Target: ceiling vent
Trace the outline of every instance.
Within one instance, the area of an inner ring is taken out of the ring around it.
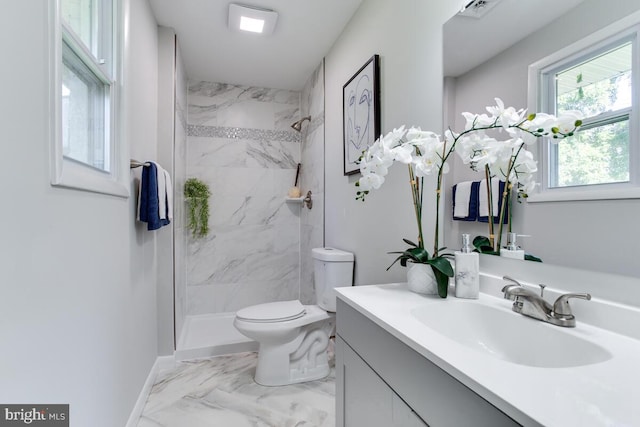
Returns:
[[[458,15],[461,16],[479,19],[489,12],[501,0],[471,0],[461,9]]]

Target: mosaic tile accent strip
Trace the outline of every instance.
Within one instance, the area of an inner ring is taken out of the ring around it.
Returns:
[[[296,142],[300,142],[301,138],[300,133],[293,131],[278,131],[257,129],[230,127],[209,126],[195,125],[190,124],[187,131],[189,136],[198,137],[204,137],[251,140],[263,141],[266,140],[273,141]]]

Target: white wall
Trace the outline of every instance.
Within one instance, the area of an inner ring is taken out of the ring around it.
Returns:
[[[514,231],[533,236],[520,242],[527,251],[541,257],[548,263],[638,277],[640,276],[640,265],[637,261],[637,243],[640,238],[640,229],[637,225],[637,218],[640,211],[640,200],[621,200],[530,203],[521,205],[515,204],[514,213]],[[448,100],[455,111],[455,129],[464,128],[464,121],[459,112],[466,111],[483,113],[485,106],[493,104],[493,97],[501,97],[506,104],[518,108],[527,107],[527,70],[529,65],[594,32],[640,9],[640,3],[636,0],[618,0],[615,8],[607,0],[586,0],[580,6],[507,50],[455,80],[455,85]],[[458,247],[460,232],[488,235],[486,224],[451,221],[451,205],[447,206],[448,231],[447,246]],[[465,180],[478,180],[482,178],[460,162],[456,155],[456,162],[452,172],[453,183]]]
[[[397,1],[365,0],[327,56],[325,64],[326,88],[326,153],[325,157],[326,173],[325,244],[356,253],[356,284],[368,284],[407,280],[405,270],[397,266],[386,273],[385,268],[395,259],[386,252],[406,249],[401,238],[417,239],[417,226],[413,212],[407,170],[400,165],[394,165],[381,190],[371,192],[365,204],[355,200],[355,182],[359,175],[343,176],[342,91],[343,84],[374,54],[379,54],[381,62],[381,128],[384,133],[402,125],[417,125],[426,130],[440,132],[442,128],[442,25],[454,12],[459,5],[447,1],[401,0]],[[428,205],[424,207],[425,240],[427,248],[432,248],[433,232],[430,224],[434,223],[433,190]]]
[[[176,41],[176,81],[175,86],[174,149],[174,218],[174,297],[175,340],[179,340],[187,313],[187,291],[186,287],[187,277],[186,267],[188,238],[187,233],[185,216],[186,206],[184,195],[184,184],[186,179],[187,133],[187,77],[182,59],[179,41]]]
[[[158,26],[158,136],[157,141],[158,147],[157,160],[170,175],[173,183],[182,188],[180,184],[181,177],[175,172],[180,169],[175,166],[175,152],[176,145],[174,141],[179,125],[176,121],[176,94],[177,90],[176,53],[176,36],[174,30],[170,28]],[[181,224],[181,216],[174,213],[174,220],[168,225],[156,231],[158,277],[157,284],[158,336],[158,351],[160,355],[172,355],[175,348],[174,329],[174,278],[178,269],[174,259],[174,235],[180,238]],[[174,202],[180,204],[178,208],[174,207],[174,212],[181,212],[182,198],[174,197]],[[181,243],[176,241],[176,246]]]
[[[71,426],[111,427],[124,425],[156,356],[155,238],[134,221],[135,200],[51,187],[49,181],[48,90],[49,86],[48,65],[47,1],[14,1],[5,3],[0,18],[0,44],[5,60],[0,70],[2,139],[0,159],[0,193],[3,199],[0,221],[4,228],[0,242],[0,403],[70,403]],[[154,158],[156,133],[157,48],[156,25],[146,1],[135,0],[124,7],[127,14],[127,67],[125,88],[127,117],[124,142],[125,150],[138,159]]]

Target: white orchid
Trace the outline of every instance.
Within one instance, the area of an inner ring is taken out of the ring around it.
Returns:
[[[378,141],[380,141],[383,146],[390,149],[394,147],[401,141],[405,134],[405,127],[404,125],[399,128],[395,128],[385,136],[381,136]]]
[[[443,175],[449,170],[447,159],[456,150],[465,164],[469,164],[474,170],[485,172],[487,179],[497,176],[503,179],[508,190],[503,193],[497,246],[499,246],[507,197],[513,187],[523,197],[535,189],[536,183],[537,164],[532,153],[524,148],[536,142],[539,137],[550,137],[556,140],[571,136],[581,124],[582,115],[575,111],[567,111],[559,117],[543,113],[527,114],[526,110],[506,107],[500,98],[495,98],[495,105],[486,107],[487,114],[462,113],[465,120],[465,130],[457,134],[450,130],[446,130],[443,140],[438,134],[415,127],[405,129],[404,125],[380,137],[362,156],[360,162],[361,177],[356,184],[358,188],[356,199],[363,200],[370,191],[381,187],[394,161],[408,165],[414,206],[419,231],[418,244],[401,255],[396,261],[411,259],[417,262],[442,263],[440,272],[449,271],[444,264],[445,259],[438,255],[439,206]],[[421,223],[423,178],[430,175],[437,175],[436,206],[436,221],[433,257],[429,257],[424,248]],[[505,140],[499,140],[486,134],[491,129],[503,130],[508,136]],[[489,221],[490,235],[493,235],[493,221]]]
[[[381,187],[385,180],[384,176],[379,175],[374,173],[367,173],[362,176],[359,181],[359,187],[361,191],[369,191],[372,189],[378,189]]]
[[[543,135],[550,134],[552,129],[555,125],[557,120],[555,116],[549,114],[543,113],[537,113],[529,116],[526,121],[522,124],[521,128],[528,132],[532,132],[536,135]]]
[[[430,151],[420,156],[416,156],[414,163],[415,175],[418,177],[424,177],[438,173],[442,169],[443,174],[449,173],[449,167],[447,163],[443,163],[440,154],[437,150],[430,150]]]
[[[515,186],[518,184],[524,185],[534,178],[537,171],[537,162],[535,161],[532,153],[523,148],[519,148],[518,151],[510,156],[511,165],[505,167],[499,168],[499,176],[511,184]]]
[[[448,171],[447,158],[453,151],[454,143],[448,144],[441,140],[437,134],[427,131],[423,131],[418,127],[409,128],[405,133],[404,126],[381,137],[367,150],[363,154],[360,161],[360,169],[362,176],[356,184],[358,188],[356,199],[364,200],[366,195],[373,189],[378,189],[384,183],[384,179],[393,161],[408,165],[414,209],[418,228],[418,243],[412,243],[409,239],[404,241],[413,247],[405,251],[399,252],[400,256],[392,263],[390,267],[398,261],[405,267],[407,260],[419,263],[429,264],[433,269],[438,285],[438,292],[441,297],[447,297],[448,278],[453,276],[453,270],[448,260],[439,254],[438,223],[440,215],[436,214],[436,224],[434,240],[434,248],[431,254],[425,249],[422,230],[422,207],[424,183],[424,176],[438,174],[438,190],[436,194],[436,212],[439,213],[440,191],[442,183],[442,175]]]
[[[529,194],[531,194],[535,189],[537,185],[533,175],[528,175],[527,177],[519,182],[519,186],[517,187],[517,191],[522,197],[527,198]]]
[[[484,170],[484,165],[493,163],[497,160],[498,148],[498,141],[483,134],[475,133],[462,137],[458,142],[458,146],[456,151],[465,164],[469,164],[473,170],[480,171]]]
[[[383,176],[388,175],[388,169],[393,163],[393,153],[387,149],[381,149],[367,153],[362,159],[360,165],[360,170],[363,175],[366,175],[371,173]]]
[[[407,131],[406,136],[407,141],[415,145],[423,144],[429,141],[437,140],[439,139],[437,134],[433,132],[429,131],[422,131],[420,127],[412,127]]]
[[[413,154],[414,156],[415,149],[412,145],[408,144],[402,144],[390,149],[394,156],[394,160],[406,164],[410,164],[414,159]]]
[[[442,153],[445,149],[444,142],[440,138],[440,136],[432,132],[422,132],[418,135],[417,133],[415,138],[410,140],[410,143],[414,145],[419,153],[423,156],[425,155],[430,156],[433,155],[429,153],[436,152]]]
[[[514,126],[521,122],[525,113],[525,109],[517,110],[513,107],[505,107],[503,101],[499,98],[495,98],[496,106],[489,106],[485,108],[495,119],[496,125],[500,126],[505,129],[509,130],[509,127]]]
[[[559,136],[556,134],[561,134],[561,137],[567,136],[571,136],[577,127],[579,127],[582,123],[583,115],[578,111],[569,110],[562,113],[558,118],[555,126],[552,130],[555,139]]]
[[[478,129],[478,128],[489,127],[495,123],[495,118],[489,116],[485,114],[475,114],[467,112],[463,112],[462,115],[466,119],[465,130]]]

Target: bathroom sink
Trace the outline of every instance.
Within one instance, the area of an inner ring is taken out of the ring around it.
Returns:
[[[606,349],[567,330],[512,312],[508,306],[491,305],[475,300],[448,300],[416,308],[411,311],[412,315],[423,324],[437,332],[467,347],[512,363],[534,367],[555,368],[575,367],[600,363],[613,357]]]

